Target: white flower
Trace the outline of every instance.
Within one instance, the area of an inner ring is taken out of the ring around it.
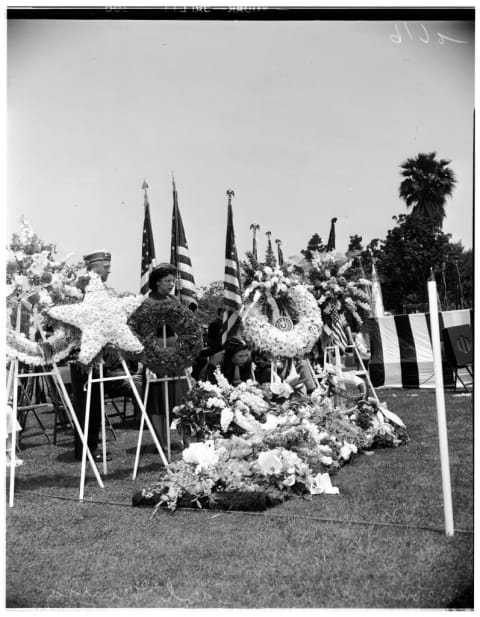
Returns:
[[[277,474],[281,472],[282,468],[282,463],[279,457],[272,451],[265,452],[261,452],[258,457],[257,462],[261,472],[265,475]]]
[[[288,487],[288,486],[292,486],[295,484],[296,480],[296,478],[294,474],[288,476],[283,480],[282,485]]]
[[[209,408],[215,407],[218,408],[223,408],[226,406],[225,402],[221,399],[216,397],[212,397],[207,400],[206,406]]]
[[[47,305],[51,305],[53,301],[51,297],[45,289],[41,289],[39,295],[39,303]]]
[[[224,407],[222,410],[220,419],[221,427],[222,431],[227,431],[234,417],[234,413],[232,411],[229,407]]]
[[[14,280],[15,285],[21,289],[22,291],[26,291],[29,287],[29,282],[26,276],[22,275],[15,275]]]
[[[204,391],[211,392],[215,394],[217,396],[221,398],[222,394],[220,387],[217,385],[213,384],[209,382],[200,382],[199,385]]]
[[[328,466],[331,465],[332,465],[333,461],[332,457],[326,456],[322,456],[320,459],[321,463]]]
[[[340,490],[336,487],[333,487],[328,473],[320,474],[320,473],[315,477],[309,479],[309,490],[311,494],[338,494]]]
[[[352,444],[347,443],[349,442],[344,441],[342,446],[339,452],[339,456],[345,460],[349,460],[350,457],[352,453],[357,453],[357,449],[356,445]]]
[[[219,457],[219,453],[215,451],[214,443],[212,439],[205,442],[193,443],[183,451],[182,455],[184,462],[195,464],[197,465],[196,472],[198,473],[200,470],[205,469],[217,462]]]
[[[280,423],[278,418],[275,415],[268,413],[266,415],[265,421],[263,424],[263,429],[266,431],[272,430],[276,428]]]
[[[281,382],[275,382],[270,384],[270,389],[274,395],[283,397],[288,398],[293,392],[292,387],[288,383],[280,381]]]

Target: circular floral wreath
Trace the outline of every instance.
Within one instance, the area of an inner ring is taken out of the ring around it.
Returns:
[[[35,366],[40,366],[51,363],[53,361],[57,363],[69,357],[69,356],[79,344],[79,337],[74,334],[72,329],[66,329],[62,327],[57,327],[53,334],[46,338],[46,348],[50,352],[48,358],[44,352],[44,348],[38,343],[29,339],[25,335],[10,328],[7,330],[6,341],[6,356],[11,359],[16,359],[25,364]]]
[[[243,335],[246,341],[256,349],[275,357],[286,357],[291,358],[308,353],[320,336],[322,329],[321,312],[313,295],[302,285],[294,285],[288,289],[287,297],[293,312],[297,318],[296,323],[291,330],[282,330],[270,323],[267,316],[258,304],[252,304],[246,311],[243,317]]]
[[[144,350],[141,357],[146,366],[158,376],[173,376],[192,364],[203,347],[203,339],[201,327],[198,321],[191,311],[175,299],[168,299],[159,301],[147,298],[131,317],[128,322],[134,332],[144,346]],[[164,347],[163,337],[158,337],[157,333],[164,325],[168,326],[177,336],[174,346]]]

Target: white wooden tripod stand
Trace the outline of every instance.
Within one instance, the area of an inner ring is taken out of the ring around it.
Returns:
[[[83,449],[85,453],[85,462],[87,456],[98,483],[101,488],[104,486],[92,455],[87,445],[86,432],[83,432],[68,394],[56,362],[54,361],[49,362],[52,366],[51,370],[43,370],[33,373],[19,373],[19,362],[16,358],[11,360],[7,380],[7,402],[12,396],[12,408],[13,412],[12,425],[16,427],[18,406],[18,392],[19,380],[24,378],[50,376],[53,380],[65,409],[67,410],[80,437],[83,444]],[[12,507],[14,503],[15,466],[16,452],[16,431],[13,429],[11,446],[10,463],[9,506]],[[41,325],[38,320],[38,317],[34,312],[33,317],[34,325],[44,342],[46,341],[45,333]],[[19,302],[17,309],[16,331],[20,332],[21,303]]]
[[[372,395],[378,404],[380,403],[374,387],[371,381],[369,373],[366,368],[360,353],[352,338],[350,331],[349,332],[350,343],[345,346],[345,350],[353,350],[361,370],[355,371],[355,375],[364,379],[367,383],[368,387],[372,393]],[[326,346],[324,350],[324,367],[326,362],[328,362],[336,368],[340,376],[342,372],[342,370],[339,345],[335,345]]]
[[[151,434],[156,447],[165,466],[168,468],[168,462],[163,451],[147,413],[145,406],[139,394],[130,371],[123,357],[120,354],[120,360],[124,371],[124,375],[118,375],[111,377],[105,377],[103,371],[103,361],[98,362],[99,378],[93,378],[93,366],[90,366],[88,375],[86,391],[87,390],[84,431],[87,436],[90,416],[92,383],[100,383],[101,418],[103,471],[106,475],[107,471],[105,425],[104,382],[127,379],[141,411],[142,417],[142,426],[145,421]],[[85,479],[86,455],[86,441],[83,442],[81,479],[80,494],[80,500],[83,500]]]
[[[319,387],[319,382],[314,370],[308,357],[303,359],[310,373],[310,375],[314,383],[317,388]],[[273,384],[275,380],[274,376],[276,375],[280,378],[278,374],[278,358],[273,358],[271,361],[271,384]],[[296,371],[295,362],[295,358],[291,358],[292,362]]]
[[[166,433],[167,445],[167,451],[168,463],[171,459],[170,426],[170,406],[168,388],[168,383],[186,379],[189,389],[191,389],[191,381],[186,369],[183,376],[165,377],[158,377],[153,373],[147,369],[146,376],[146,385],[144,395],[143,407],[146,408],[151,383],[162,383],[163,387],[165,414]],[[140,425],[133,474],[133,480],[136,479],[140,457],[144,425],[146,420],[150,423],[147,413],[142,414]],[[166,326],[163,324],[163,347],[167,348]],[[150,430],[157,445],[158,441],[155,431]],[[164,463],[167,467],[167,463],[164,459]]]

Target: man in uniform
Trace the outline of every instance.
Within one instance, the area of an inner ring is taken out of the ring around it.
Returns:
[[[92,383],[91,398],[87,440],[88,446],[96,462],[102,460],[102,452],[97,452],[101,422],[101,408],[100,383]],[[86,367],[77,362],[71,362],[70,368],[72,383],[73,402],[80,426],[84,429],[85,421],[86,393],[86,385],[88,378]],[[88,272],[94,272],[98,274],[103,282],[107,281],[111,268],[111,253],[103,251],[98,251],[84,256],[84,261]],[[129,383],[125,381],[104,381],[104,391],[107,396],[133,396]],[[103,356],[104,362],[104,376],[115,374],[115,370],[121,368],[120,361],[115,353],[106,351]],[[82,457],[83,444],[79,435],[75,430],[75,458],[81,461]],[[91,277],[87,276],[80,280],[78,285],[84,291]],[[93,378],[98,378],[98,370],[94,369]],[[111,460],[111,455],[107,452],[107,460]]]

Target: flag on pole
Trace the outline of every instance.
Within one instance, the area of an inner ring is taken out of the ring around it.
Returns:
[[[142,187],[144,191],[144,219],[142,239],[141,271],[140,292],[141,294],[146,295],[149,291],[148,283],[150,274],[156,264],[154,243],[150,216],[150,212],[148,196],[147,192],[148,186],[147,182],[144,180]]]
[[[285,263],[284,262],[283,252],[281,248],[281,244],[282,244],[280,239],[276,239],[275,241],[277,245],[278,255],[278,265],[281,266]]]
[[[233,224],[233,217],[231,201],[234,191],[227,191],[228,199],[228,209],[226,238],[225,261],[224,290],[224,296],[223,303],[224,309],[222,327],[222,344],[224,344],[228,339],[236,334],[241,324],[240,315],[240,311],[242,304],[240,278],[240,274]]]
[[[252,223],[250,226],[251,231],[252,229],[253,235],[253,240],[252,253],[254,258],[258,263],[258,256],[257,245],[256,232],[260,229],[260,225],[256,224],[257,223]]]
[[[171,254],[170,263],[174,265],[177,269],[176,294],[180,301],[192,309],[197,309],[198,303],[195,288],[195,284],[189,250],[181,217],[178,205],[178,198],[174,179],[172,177],[173,191],[173,207],[171,237]]]
[[[332,309],[330,314],[331,320],[330,327],[328,324],[324,324],[324,332],[330,337],[332,345],[337,345],[343,353],[349,343],[344,328],[345,322],[345,318],[340,314],[335,306]]]
[[[331,221],[331,226],[328,241],[327,243],[326,252],[329,252],[335,250],[336,246],[335,231],[335,223],[337,222],[337,218],[332,218]]]
[[[383,300],[380,282],[378,278],[377,274],[373,260],[372,261],[372,308],[373,316],[377,318],[384,316],[384,311]]]

